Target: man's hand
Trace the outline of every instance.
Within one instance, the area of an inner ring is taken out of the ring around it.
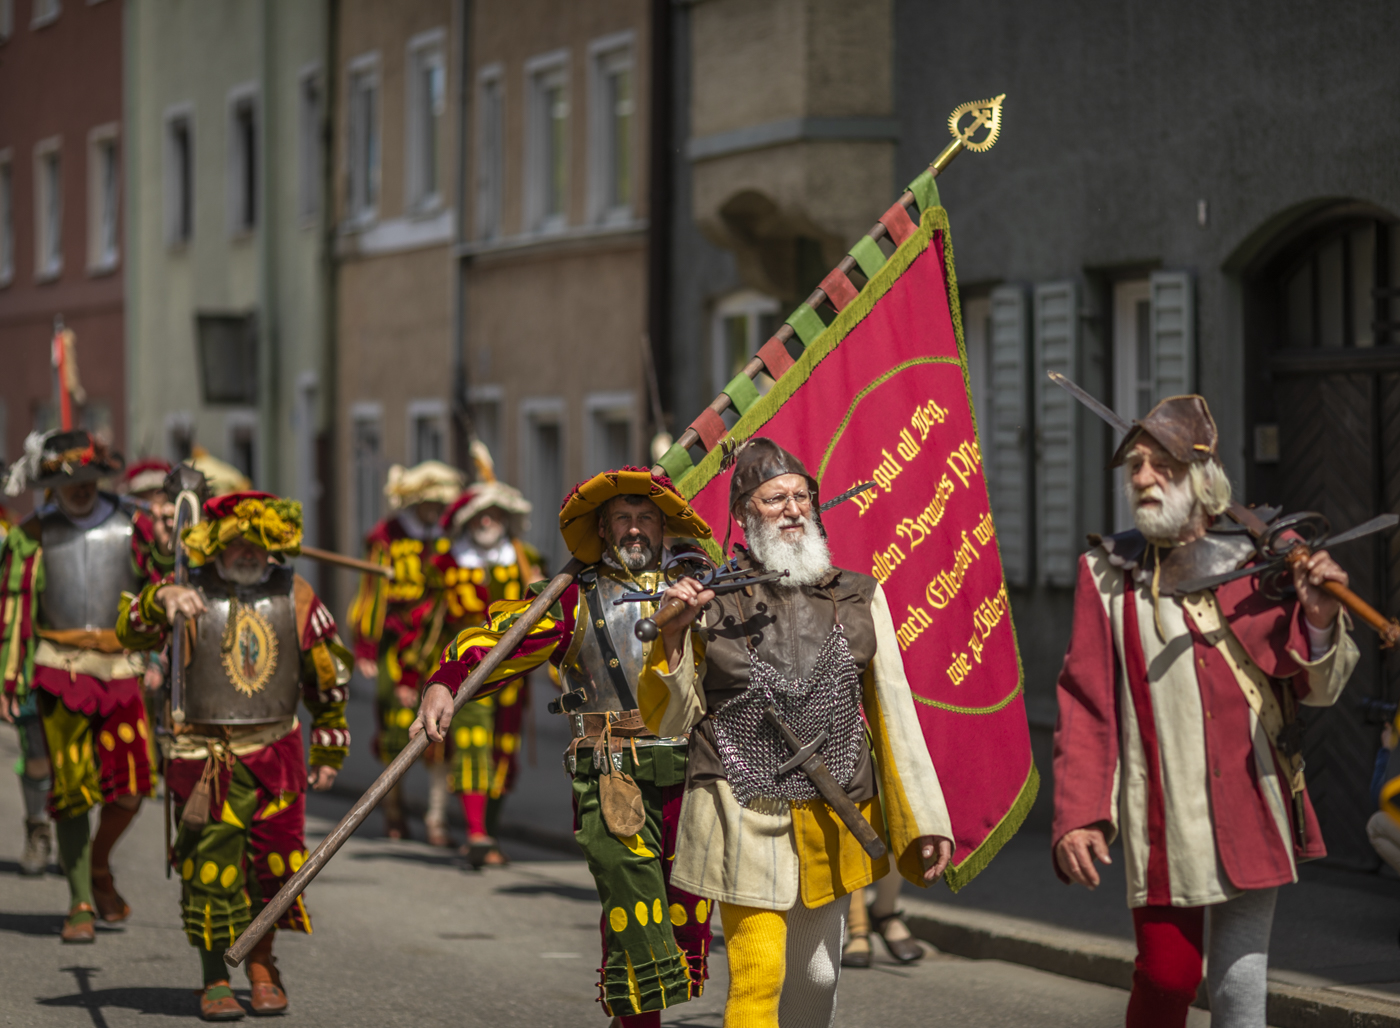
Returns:
[[[684,634],[699,615],[704,606],[714,598],[715,594],[713,590],[703,588],[695,579],[685,578],[666,590],[658,607],[658,611],[673,599],[685,604],[685,609],[661,628],[661,638],[667,657],[668,668],[674,670],[680,661],[684,648]]]
[[[400,684],[394,687],[395,696],[401,706],[412,709],[416,707],[418,702],[418,693],[416,688]]]
[[[378,673],[378,665],[376,661],[365,658],[357,658],[355,662],[356,667],[361,675],[373,681],[377,679]]]
[[[338,774],[338,769],[323,765],[317,765],[310,768],[308,778],[308,784],[315,791],[325,791],[331,788]]]
[[[417,716],[411,725],[409,731],[411,740],[426,729],[430,741],[442,741],[454,714],[453,697],[449,689],[440,683],[434,683],[429,685],[424,694]]]
[[[1345,586],[1349,584],[1349,576],[1330,556],[1326,550],[1320,550],[1306,560],[1294,565],[1292,569],[1295,587],[1309,623],[1318,628],[1327,628],[1333,624],[1340,609],[1340,601],[1322,589],[1323,582],[1331,580]]]
[[[920,848],[920,853],[925,869],[923,875],[925,881],[932,882],[936,880],[942,875],[950,861],[953,851],[953,842],[945,837],[925,836],[916,841]]]
[[[19,701],[13,697],[0,693],[0,718],[9,723],[14,723],[19,715]]]
[[[1094,858],[1107,865],[1112,863],[1104,833],[1100,827],[1079,828],[1068,832],[1055,845],[1055,858],[1058,866],[1071,880],[1092,890],[1100,884],[1100,877],[1093,863]]]
[[[190,618],[196,617],[206,612],[206,606],[198,591],[190,587],[171,584],[159,588],[155,595],[155,600],[164,607],[168,621],[173,624],[176,614],[181,614]]]

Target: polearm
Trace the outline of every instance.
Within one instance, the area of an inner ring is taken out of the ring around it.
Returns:
[[[391,567],[369,561],[343,555],[314,547],[303,545],[300,549],[300,555],[317,561],[386,577],[392,581],[395,573]]]
[[[302,865],[225,953],[225,962],[236,967],[273,925],[427,747],[427,735],[425,731],[413,739]],[[516,621],[457,692],[453,711],[458,711],[477,693],[497,665],[510,657],[550,606],[559,598],[586,565],[574,558]],[[954,138],[927,169],[936,178],[963,149],[984,152],[998,139],[1003,94],[993,99],[961,105],[953,111],[948,122]],[[685,449],[701,441],[694,428],[688,428],[679,441]],[[743,370],[750,380],[766,367],[757,356]],[[709,406],[718,415],[730,405],[729,397],[722,392]],[[877,242],[889,235],[884,223],[877,223],[866,235]],[[774,337],[784,346],[795,331],[785,324]],[[828,298],[820,287],[806,301],[814,308]],[[855,259],[847,255],[837,267],[844,275],[855,267]],[[906,207],[915,199],[911,190],[905,190],[897,203]],[[652,472],[665,474],[665,469],[657,464]],[[979,141],[975,136],[985,128],[987,134]]]
[[[255,945],[276,923],[324,866],[350,837],[383,797],[403,776],[429,744],[427,732],[420,732],[391,763],[296,872],[282,887],[225,953],[225,961],[231,966],[239,965]],[[454,714],[477,694],[497,667],[512,656],[540,619],[560,597],[586,565],[575,557],[552,580],[491,650],[458,690],[454,702]]]

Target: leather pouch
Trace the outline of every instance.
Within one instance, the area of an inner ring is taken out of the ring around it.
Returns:
[[[201,829],[209,822],[211,804],[211,785],[207,777],[202,777],[190,794],[181,814],[181,824],[192,829]]]
[[[620,837],[628,837],[638,834],[646,822],[641,791],[634,779],[617,768],[611,759],[610,732],[599,741],[603,744],[594,750],[595,767],[601,765],[604,771],[599,777],[600,805],[602,815],[609,832]]]

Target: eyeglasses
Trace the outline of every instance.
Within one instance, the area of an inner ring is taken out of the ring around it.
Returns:
[[[769,510],[777,511],[785,509],[791,503],[795,503],[799,509],[809,508],[811,501],[811,494],[805,491],[801,491],[790,494],[783,494],[767,498],[755,497],[758,503]]]

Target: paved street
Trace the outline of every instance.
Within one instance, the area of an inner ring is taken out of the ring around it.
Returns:
[[[605,1026],[593,998],[597,940],[597,899],[583,862],[513,842],[516,861],[508,870],[465,873],[451,855],[416,844],[381,840],[373,817],[368,830],[348,844],[308,894],[317,932],[312,938],[281,935],[277,948],[292,1003],[287,1022],[310,1026],[379,1026],[389,1024]],[[161,805],[150,802],[116,853],[115,871],[135,914],[127,931],[102,933],[94,947],[63,947],[57,939],[67,888],[56,870],[39,880],[19,877],[16,862],[21,817],[18,788],[8,778],[15,754],[14,734],[0,731],[0,871],[0,1025],[111,1028],[190,1022],[196,1017],[197,960],[177,926],[177,881],[166,879],[160,867]],[[935,956],[908,970],[885,962],[870,971],[844,974],[838,1025],[888,1028],[939,1023],[957,1025],[1109,1026],[1121,1023],[1126,993],[1007,964]],[[726,979],[722,941],[717,940],[712,978],[705,996],[664,1016],[667,1025],[720,1026]],[[349,805],[340,798],[316,797],[312,825],[314,842]],[[1194,1011],[1192,1024],[1209,1024],[1208,1015]],[[242,972],[234,972],[235,987],[246,991]]]

